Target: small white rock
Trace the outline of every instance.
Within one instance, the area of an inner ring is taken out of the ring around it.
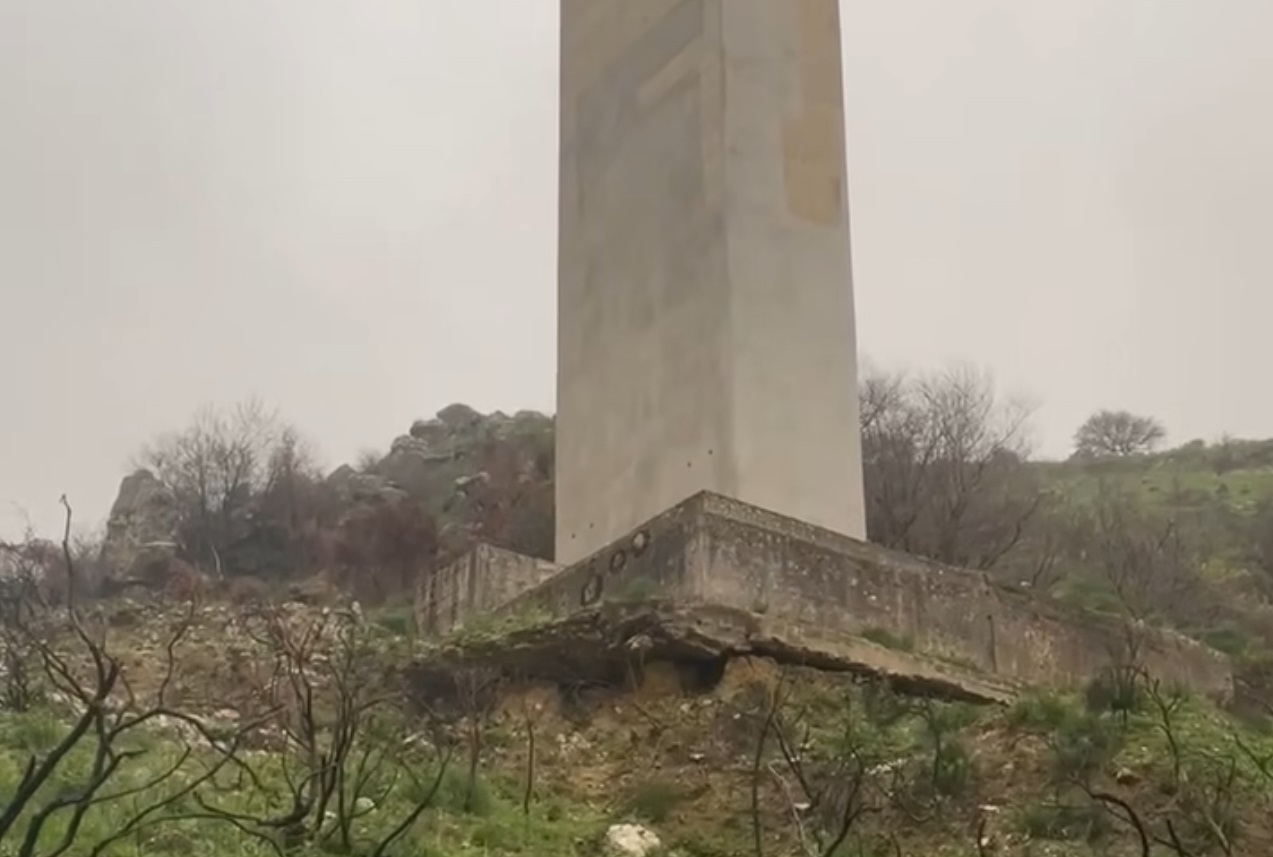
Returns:
[[[632,824],[616,824],[609,827],[606,836],[607,850],[617,857],[645,857],[660,848],[662,844],[658,836],[643,826]]]

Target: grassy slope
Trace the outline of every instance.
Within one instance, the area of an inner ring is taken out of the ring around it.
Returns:
[[[1179,745],[1187,788],[1178,785],[1163,719],[1148,704],[1128,718],[1089,711],[1077,698],[1038,697],[1001,711],[944,707],[946,759],[938,776],[931,716],[910,710],[888,723],[868,710],[860,691],[823,675],[801,674],[792,710],[809,712],[810,731],[805,753],[811,768],[831,766],[850,734],[858,750],[877,761],[907,760],[902,781],[876,784],[914,800],[905,811],[887,800],[861,822],[845,855],[895,854],[887,835],[896,835],[905,857],[976,855],[973,835],[982,816],[997,854],[1074,855],[1138,853],[1126,827],[1065,782],[1088,763],[1095,763],[1098,783],[1134,804],[1161,833],[1164,817],[1203,841],[1215,823],[1238,843],[1234,853],[1273,853],[1271,781],[1259,764],[1273,755],[1268,732],[1237,725],[1201,702],[1186,702],[1172,713],[1172,739]],[[778,681],[771,665],[741,662],[712,694],[688,699],[656,681],[639,694],[605,694],[567,707],[545,687],[510,693],[488,736],[478,801],[469,813],[461,809],[468,782],[458,768],[447,774],[435,806],[391,855],[593,855],[606,826],[614,821],[639,820],[660,832],[674,854],[703,857],[754,853],[749,781],[764,702]],[[1214,451],[1195,447],[1116,463],[1041,463],[1051,485],[1073,504],[1091,501],[1103,481],[1115,482],[1158,509],[1217,502],[1243,514],[1273,495],[1273,445],[1251,445],[1238,460],[1218,467]],[[270,854],[227,825],[191,821],[120,843],[108,854],[197,857]],[[11,793],[29,753],[48,748],[65,727],[47,711],[20,716],[0,715],[0,797]],[[795,854],[798,837],[787,792],[795,781],[770,741],[760,793],[766,855]],[[173,746],[157,735],[120,783],[139,782],[173,756]],[[127,802],[90,812],[82,840],[113,830],[128,813]],[[523,813],[529,722],[536,733],[534,801]],[[390,822],[406,803],[398,792],[366,819],[367,833]],[[75,782],[89,760],[79,753],[46,792],[51,795]],[[221,671],[214,663],[193,681],[213,683]],[[0,857],[14,853],[9,842],[0,842]],[[220,648],[214,632],[208,631],[208,649]],[[1230,787],[1215,786],[1236,771]]]
[[[757,743],[776,688],[789,693],[782,710],[810,780],[831,782],[850,749],[868,767],[884,766],[867,781],[870,807],[841,852],[844,856],[902,854],[906,857],[972,857],[980,818],[996,855],[1056,855],[1135,854],[1129,830],[1067,781],[1091,770],[1093,783],[1128,800],[1159,833],[1170,816],[1180,834],[1201,845],[1215,839],[1209,824],[1215,822],[1243,855],[1273,853],[1269,822],[1273,783],[1256,762],[1273,755],[1273,739],[1241,727],[1196,700],[1178,703],[1170,718],[1171,736],[1180,748],[1181,774],[1177,776],[1163,719],[1148,699],[1126,718],[1072,696],[1033,696],[1008,709],[907,703],[813,672],[780,673],[766,662],[736,661],[712,693],[687,698],[656,670],[638,693],[601,692],[568,705],[549,687],[510,689],[489,729],[479,798],[470,812],[461,811],[467,782],[459,767],[447,776],[434,808],[392,855],[597,855],[599,839],[611,822],[629,820],[645,824],[662,835],[671,855],[723,857],[754,853],[750,790]],[[189,821],[120,844],[110,853],[130,857],[215,857],[269,853],[225,825]],[[793,804],[803,801],[795,775],[770,737],[761,766],[759,794],[765,855],[799,854],[800,827],[793,822]],[[0,794],[9,793],[26,753],[47,747],[61,732],[55,720],[37,714],[0,719]],[[135,784],[172,757],[173,748],[157,736],[126,775]],[[90,814],[82,840],[88,841],[116,827],[128,813],[128,801]],[[364,835],[390,823],[406,803],[401,789],[362,822]],[[537,739],[535,786],[528,814],[522,808],[531,727]],[[50,794],[66,786],[88,760],[81,754]],[[253,800],[246,790],[216,796],[233,807]],[[1233,783],[1213,795],[1212,783],[1224,780],[1233,769]],[[803,835],[812,841],[818,824],[806,816]]]
[[[1195,506],[1211,497],[1239,512],[1250,513],[1260,501],[1273,498],[1273,441],[1235,442],[1234,448],[1189,446],[1157,454],[1102,461],[1043,462],[1037,465],[1046,475],[1049,485],[1069,501],[1080,504],[1094,500],[1103,482],[1130,492],[1151,508],[1169,508],[1182,502]]]

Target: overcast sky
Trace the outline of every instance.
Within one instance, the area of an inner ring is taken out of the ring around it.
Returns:
[[[103,519],[133,450],[159,430],[181,425],[200,404],[261,396],[310,433],[330,465],[387,442],[417,418],[459,399],[485,410],[554,409],[557,0],[0,0],[0,528],[14,529],[21,507],[42,530],[58,524],[57,496],[66,491],[88,523]],[[1269,240],[1273,232],[1273,3],[1250,0],[845,0],[844,23],[855,272],[862,353],[883,365],[925,368],[960,359],[991,368],[1006,388],[1034,395],[1044,452],[1063,455],[1075,424],[1096,407],[1124,407],[1161,416],[1175,441],[1222,435],[1273,436],[1273,296]]]

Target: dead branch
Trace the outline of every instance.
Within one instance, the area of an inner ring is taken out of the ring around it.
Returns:
[[[45,680],[76,713],[72,724],[50,751],[30,755],[14,791],[0,812],[0,844],[11,842],[15,857],[58,857],[74,847],[86,847],[77,840],[89,811],[146,794],[150,801],[132,814],[111,834],[86,848],[89,855],[100,855],[118,841],[145,828],[175,820],[171,810],[233,760],[251,724],[218,741],[197,718],[167,707],[162,697],[150,703],[141,702],[128,684],[119,660],[108,650],[104,636],[90,633],[78,609],[75,565],[70,542],[72,508],[64,496],[65,522],[62,549],[68,577],[63,625],[59,626],[52,615],[37,612],[29,603],[9,613],[6,630],[9,639],[21,640],[35,655]],[[176,724],[184,736],[177,759],[139,785],[112,789],[120,773],[148,751],[123,747],[127,735],[166,724]],[[66,772],[72,754],[85,750],[92,756],[87,772],[73,786],[62,788],[53,796],[43,796],[56,775]],[[165,645],[169,674],[176,657],[175,651],[189,624],[182,623]],[[64,818],[62,836],[41,850],[42,835],[54,818]],[[196,761],[202,766],[198,774],[177,780],[178,773],[188,771]],[[165,794],[155,794],[159,786],[180,781],[180,787]],[[87,675],[72,659],[87,661]],[[60,638],[58,631],[70,630],[70,641]]]

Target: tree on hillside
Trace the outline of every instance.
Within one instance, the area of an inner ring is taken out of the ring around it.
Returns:
[[[1028,525],[1039,512],[1044,497],[1036,475],[1028,466],[1030,409],[1020,402],[1000,398],[990,377],[965,367],[917,377],[871,371],[861,380],[861,416],[868,531],[871,541],[955,565],[989,570],[1022,546]]]
[[[338,584],[342,590],[369,604],[381,604],[390,599],[411,592],[419,576],[431,572],[436,563],[439,541],[436,521],[420,501],[405,497],[395,500],[387,500],[354,510],[341,522],[334,535],[334,557]]]
[[[1126,411],[1102,410],[1092,415],[1079,427],[1074,436],[1075,454],[1084,457],[1126,456],[1151,452],[1166,437],[1165,429],[1159,421],[1151,417],[1136,415]]]
[[[293,530],[299,525],[299,518],[321,477],[299,433],[254,399],[228,409],[203,408],[187,428],[165,434],[143,449],[136,464],[149,470],[172,491],[178,503],[183,547],[200,563],[220,572],[226,549],[249,529],[260,499],[267,496],[272,510]]]
[[[553,481],[554,457],[552,447],[522,449],[506,441],[494,441],[482,444],[477,453],[478,468],[483,477],[466,489],[473,520],[475,538],[531,556],[551,559],[554,551],[554,498]]]
[[[1096,496],[1082,516],[1074,546],[1099,575],[1117,601],[1120,610],[1130,618],[1144,620],[1162,619],[1182,628],[1195,628],[1207,625],[1215,618],[1215,599],[1199,574],[1201,562],[1198,549],[1187,537],[1179,522],[1172,516],[1146,508],[1133,493],[1117,486],[1102,482]]]

